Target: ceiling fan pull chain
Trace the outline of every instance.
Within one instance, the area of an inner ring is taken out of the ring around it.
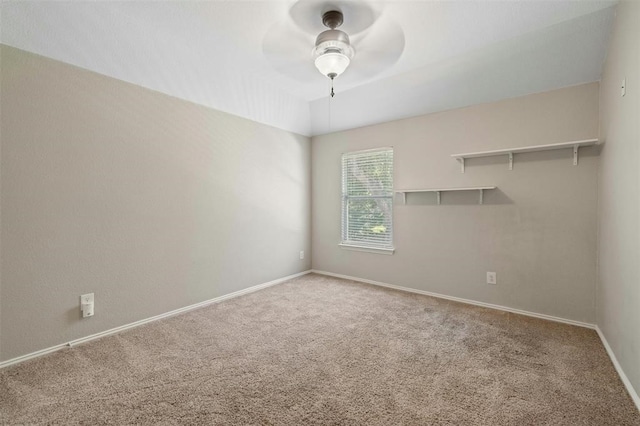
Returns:
[[[332,76],[331,81],[331,93],[330,93],[332,98],[333,98],[335,94],[334,92],[333,81],[334,83],[334,79]]]
[[[328,100],[327,105],[328,103],[328,128],[331,129],[331,115],[332,99],[333,95],[326,100]],[[333,79],[331,79],[331,86],[332,86],[331,90],[333,93]]]

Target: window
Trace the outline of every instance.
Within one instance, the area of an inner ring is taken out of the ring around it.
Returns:
[[[367,249],[379,252],[393,253],[392,238],[393,188],[393,148],[388,148],[342,154],[342,240],[341,245],[347,248],[351,247]]]

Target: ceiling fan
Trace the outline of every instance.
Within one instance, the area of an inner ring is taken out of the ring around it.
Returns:
[[[273,25],[263,39],[263,53],[271,65],[280,72],[301,82],[308,82],[316,80],[319,72],[333,81],[330,96],[334,95],[333,80],[342,75],[347,86],[354,86],[363,83],[393,65],[400,57],[404,48],[404,34],[400,26],[386,16],[380,8],[381,3],[371,3],[360,1],[325,2],[310,0],[300,0],[292,6],[286,19]]]

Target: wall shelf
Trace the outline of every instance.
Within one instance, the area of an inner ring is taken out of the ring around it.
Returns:
[[[517,153],[523,153],[541,151],[553,150],[569,148],[573,148],[573,165],[578,165],[578,151],[579,147],[596,145],[598,143],[598,139],[590,139],[584,140],[558,143],[542,145],[494,150],[459,154],[454,154],[451,156],[461,163],[461,173],[465,173],[465,159],[492,156],[507,155],[509,160],[509,170],[513,170],[513,155]]]
[[[397,193],[402,194],[403,198],[403,203],[406,204],[406,193],[414,193],[435,192],[437,196],[437,204],[440,205],[441,203],[441,192],[469,191],[479,191],[479,204],[483,204],[483,195],[485,190],[492,190],[497,188],[494,186],[487,186],[483,187],[472,187],[450,188],[440,188],[418,189],[397,189],[393,192]]]

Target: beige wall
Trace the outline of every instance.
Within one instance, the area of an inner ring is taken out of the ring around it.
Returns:
[[[616,20],[611,38],[600,91],[601,137],[605,142],[600,161],[599,202],[599,280],[597,298],[597,322],[625,373],[635,389],[636,393],[640,392],[640,166],[640,1],[623,1],[618,5]],[[626,95],[621,97],[621,81],[626,77],[627,84]]]
[[[573,166],[571,149],[516,155],[514,170],[508,171],[506,156],[468,160],[466,173],[462,174],[451,154],[594,138],[598,136],[598,83],[593,83],[530,96],[381,124],[312,138],[312,248],[314,269],[490,303],[590,323],[595,322],[597,147],[581,148],[579,166]],[[395,155],[394,186],[398,188],[424,188],[482,186],[498,186],[497,190],[485,193],[485,205],[477,205],[477,193],[442,194],[442,206],[435,205],[435,194],[409,195],[408,205],[403,205],[397,197],[394,209],[394,238],[396,253],[391,256],[340,249],[340,153],[382,146],[393,146]],[[486,271],[497,271],[498,286],[486,285]]]
[[[0,361],[11,358],[309,269],[310,257],[310,139],[246,120],[2,45],[1,110],[1,178],[2,319]],[[95,317],[80,319],[79,294],[95,292]],[[306,260],[299,260],[299,250],[307,251]]]

